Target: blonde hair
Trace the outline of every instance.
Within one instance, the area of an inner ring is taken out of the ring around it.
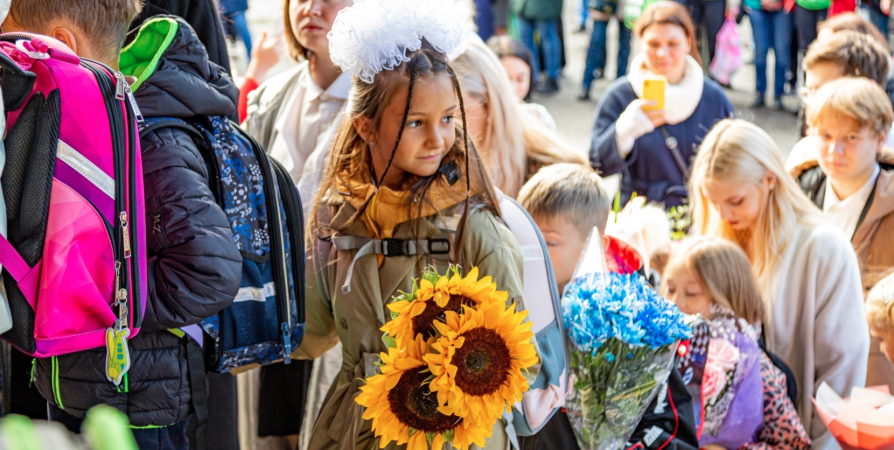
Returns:
[[[843,115],[849,117],[858,123],[859,128],[870,127],[877,137],[886,137],[894,119],[894,110],[888,97],[880,86],[867,78],[857,77],[847,77],[830,82],[823,86],[811,100],[806,112],[806,122],[811,128],[815,128],[821,120]]]
[[[683,247],[673,253],[668,265],[681,264],[697,276],[700,283],[714,302],[731,310],[739,317],[754,325],[763,320],[763,305],[747,255],[740,247],[724,239],[709,236],[697,237],[683,242]]]
[[[586,160],[580,155],[564,147],[535,119],[522,111],[517,97],[512,91],[510,82],[500,61],[483,42],[475,37],[470,40],[466,51],[454,63],[464,93],[476,98],[488,111],[488,125],[484,135],[476,142],[495,185],[504,193],[512,197],[517,196],[528,175],[529,164],[547,165],[562,162],[586,164]]]
[[[602,184],[601,177],[591,168],[577,164],[560,163],[541,169],[522,188],[518,199],[520,204],[535,218],[562,217],[571,222],[584,238],[588,237],[594,227],[604,234],[611,206],[611,199]]]
[[[743,120],[727,120],[718,123],[704,139],[693,165],[690,187],[693,225],[692,230],[695,235],[709,235],[727,239],[739,245],[749,257],[753,273],[762,286],[769,286],[769,279],[778,259],[785,251],[789,239],[801,225],[813,225],[823,223],[821,213],[803,193],[795,181],[785,169],[783,158],[772,138],[764,131],[755,125]],[[749,231],[737,231],[724,221],[705,196],[704,188],[712,179],[730,183],[742,183],[759,184],[768,172],[776,177],[775,187],[769,191],[767,203],[762,209],[756,224]]]
[[[894,273],[884,278],[872,288],[868,294],[866,302],[866,316],[870,327],[877,330],[882,330],[886,331],[894,329]]]

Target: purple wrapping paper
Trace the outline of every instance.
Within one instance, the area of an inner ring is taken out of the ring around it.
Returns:
[[[761,350],[755,341],[746,337],[741,333],[737,331],[735,344],[740,352],[740,365],[744,362],[747,367],[745,372],[737,385],[732,386],[735,396],[718,435],[714,436],[703,434],[699,440],[699,445],[703,447],[713,443],[728,449],[737,449],[743,444],[756,442],[756,434],[763,420],[763,389],[760,365]]]

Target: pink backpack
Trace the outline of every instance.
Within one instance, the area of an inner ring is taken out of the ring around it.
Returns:
[[[137,335],[145,308],[147,278],[143,181],[137,122],[141,117],[124,76],[99,63],[80,59],[65,45],[49,37],[26,34],[0,34],[0,85],[7,114],[6,163],[0,182],[7,208],[8,234],[0,237],[0,263],[3,267],[3,281],[13,319],[13,327],[1,337],[23,352],[36,357],[48,357],[102,347],[110,349],[109,366],[120,363],[118,370],[123,377],[128,359],[126,338]]]

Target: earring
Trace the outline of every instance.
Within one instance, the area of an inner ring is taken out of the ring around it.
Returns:
[[[370,148],[373,148],[375,146],[375,142],[370,140],[368,144]]]

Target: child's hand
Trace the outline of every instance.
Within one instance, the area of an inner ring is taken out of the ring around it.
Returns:
[[[280,61],[283,50],[284,39],[282,34],[267,42],[267,31],[263,31],[258,44],[252,48],[251,61],[244,77],[253,79],[259,83],[263,82],[267,72]]]
[[[703,449],[700,450],[729,450],[724,447],[719,445],[713,444],[711,444],[701,448]]]
[[[890,13],[892,1],[890,0],[881,0],[880,4],[880,8],[882,12],[886,15],[889,15]]]

